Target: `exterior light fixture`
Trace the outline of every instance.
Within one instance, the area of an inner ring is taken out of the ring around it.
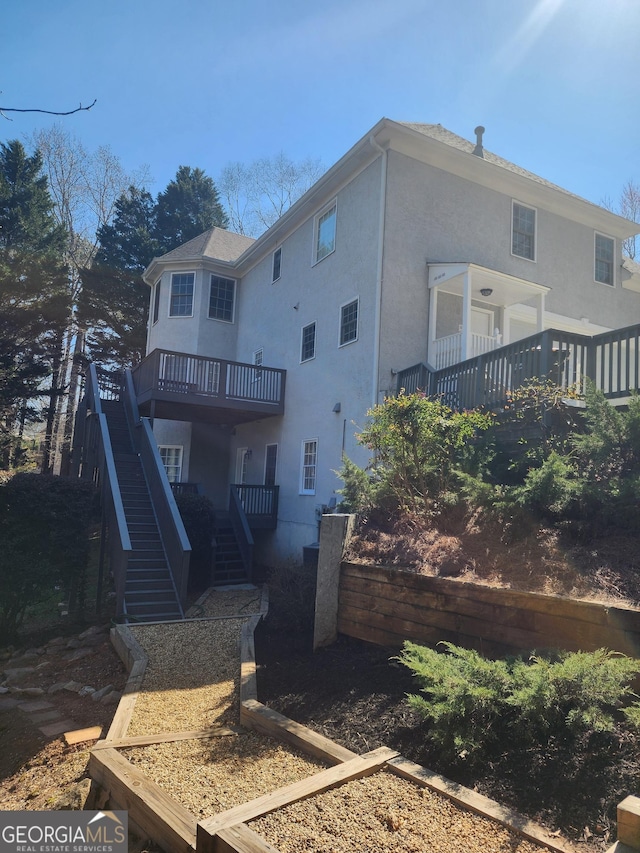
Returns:
[[[493,289],[491,288],[481,288],[480,292],[483,297],[489,297],[493,293]]]

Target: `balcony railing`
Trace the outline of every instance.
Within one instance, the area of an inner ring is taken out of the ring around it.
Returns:
[[[460,362],[462,357],[462,348],[463,340],[462,331],[436,340],[434,342],[434,364],[436,369],[441,369]],[[501,337],[472,333],[470,340],[470,357],[474,357],[493,350],[500,346]]]
[[[430,396],[437,396],[454,409],[471,408],[482,405],[498,405],[513,390],[532,378],[549,379],[562,389],[583,392],[586,378],[590,378],[608,399],[625,398],[640,389],[640,324],[592,337],[553,330],[548,330],[448,367],[433,371],[421,363],[398,373],[397,389],[410,393],[421,390]]]
[[[180,417],[179,407],[186,405],[203,409],[226,409],[245,413],[245,419],[283,413],[286,371],[269,367],[162,350],[155,350],[132,371],[139,405],[143,406],[153,401],[164,404],[165,417],[172,403],[175,409],[169,415],[178,419],[195,419],[193,412],[184,412],[184,417]]]

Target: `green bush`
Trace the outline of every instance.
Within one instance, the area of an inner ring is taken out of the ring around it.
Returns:
[[[83,612],[85,603],[86,574],[89,556],[89,536],[91,525],[99,519],[98,493],[93,484],[82,480],[36,474],[17,474],[0,487],[0,638],[6,640],[13,637],[22,623],[28,607],[48,598],[56,585],[63,587],[69,596],[70,612],[75,618]]]
[[[640,661],[602,649],[593,652],[559,653],[554,656],[531,655],[527,658],[509,658],[502,660],[487,660],[475,651],[442,642],[445,653],[406,641],[399,660],[413,672],[420,687],[420,693],[408,697],[409,704],[430,724],[429,735],[450,760],[479,758],[506,733],[523,741],[545,742],[550,736],[575,737],[587,733],[613,731],[616,711],[624,709],[628,723],[640,727],[640,705],[630,703],[634,697],[629,684],[640,672]]]
[[[381,496],[392,497],[398,508],[416,512],[438,512],[443,502],[450,503],[456,484],[455,473],[461,462],[465,445],[490,423],[490,416],[479,412],[454,412],[440,401],[428,399],[423,394],[401,395],[389,398],[368,412],[369,422],[358,436],[358,442],[374,452],[371,466],[378,504]],[[361,495],[368,496],[363,481],[356,483]]]

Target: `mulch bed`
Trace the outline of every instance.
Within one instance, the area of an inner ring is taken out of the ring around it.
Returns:
[[[462,760],[454,765],[444,763],[428,738],[428,728],[406,704],[406,694],[417,690],[409,670],[392,659],[398,651],[343,637],[333,645],[311,654],[309,637],[306,652],[299,651],[300,639],[269,630],[268,624],[257,630],[258,698],[267,705],[358,753],[385,746],[395,749],[409,759],[519,811],[544,826],[582,844],[585,851],[604,851],[615,839],[616,805],[626,796],[640,790],[640,738],[623,734],[599,735],[580,743],[549,742],[545,747],[523,748],[511,742],[505,732],[504,750],[487,755],[484,762],[471,767]]]

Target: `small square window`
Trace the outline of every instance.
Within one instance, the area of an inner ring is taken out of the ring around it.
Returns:
[[[280,278],[281,274],[282,249],[280,247],[274,251],[273,255],[272,274],[272,282],[276,281]]]
[[[341,307],[340,340],[340,346],[356,340],[358,336],[358,300],[355,300]]]
[[[193,305],[194,283],[195,277],[194,273],[173,273],[171,280],[171,292],[169,314],[170,317],[189,317],[193,315]]]
[[[302,450],[300,494],[315,494],[316,486],[317,460],[317,447],[318,443],[316,439],[303,441]]]
[[[595,269],[594,273],[595,281],[612,286],[614,285],[614,261],[615,243],[614,239],[597,233],[595,235]]]
[[[208,314],[209,318],[216,319],[231,323],[234,318],[235,281],[215,275],[211,275],[210,284],[209,310]]]
[[[517,203],[513,201],[512,214],[512,254],[530,260],[535,260],[536,210]]]
[[[302,328],[301,353],[300,361],[304,362],[314,358],[315,356],[316,328],[316,323],[314,322]]]
[[[315,239],[314,262],[318,262],[335,250],[336,220],[336,215],[337,207],[335,202],[317,217],[315,225]]]
[[[182,446],[159,446],[159,451],[161,459],[166,471],[167,477],[170,483],[176,483],[181,482],[183,449]]]

